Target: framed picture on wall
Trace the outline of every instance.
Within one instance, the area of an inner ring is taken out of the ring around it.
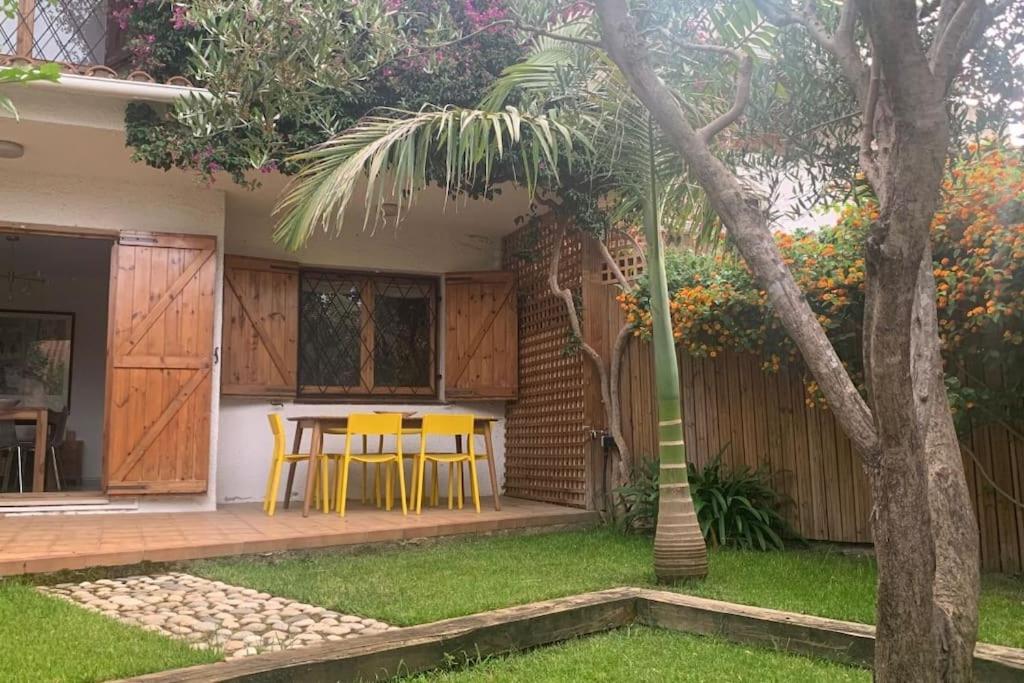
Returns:
[[[44,407],[60,412],[69,406],[74,322],[74,314],[46,312],[0,310],[0,399],[18,399],[23,406]]]

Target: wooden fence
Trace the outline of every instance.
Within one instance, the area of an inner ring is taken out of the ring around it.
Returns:
[[[728,467],[766,468],[776,489],[790,501],[785,513],[797,531],[810,540],[869,544],[871,500],[866,478],[850,443],[827,408],[808,407],[800,370],[785,367],[776,373],[764,373],[756,356],[728,353],[716,359],[698,359],[679,354],[684,422],[689,459],[701,466],[718,455]],[[567,353],[568,323],[561,303],[549,293],[545,279],[556,232],[551,225],[535,229],[524,229],[505,239],[505,268],[516,272],[519,284],[520,396],[509,408],[506,443],[507,490],[511,495],[591,508],[603,477],[601,448],[592,435],[605,426],[596,374],[580,353]],[[614,297],[617,290],[594,245],[569,236],[563,241],[561,283],[577,293],[583,318],[583,338],[607,358],[624,317]],[[1024,572],[1024,511],[995,491],[972,458],[965,456],[965,470],[978,518],[983,566],[989,571]],[[652,357],[647,343],[634,339],[627,346],[619,378],[624,433],[636,459],[656,456],[656,425]],[[1020,500],[1024,498],[1024,427],[986,426],[972,428],[963,443],[999,487]],[[631,277],[643,269],[626,248],[619,255],[619,266]],[[516,256],[529,251],[529,259]]]
[[[786,516],[801,535],[809,539],[841,542],[870,543],[871,497],[865,476],[851,445],[828,409],[806,406],[804,385],[798,372],[784,368],[775,374],[761,371],[759,358],[745,354],[727,354],[717,359],[699,359],[680,353],[680,368],[684,421],[689,458],[700,466],[719,455],[729,467],[765,467],[776,489],[791,500]],[[983,566],[988,570],[1015,573],[1024,572],[1024,511],[995,491],[979,470],[975,460],[965,454],[965,471],[978,518]],[[622,374],[625,433],[637,457],[653,457],[655,450],[651,352],[645,342],[635,342],[628,351]],[[972,451],[985,470],[999,486],[1019,500],[1024,498],[1024,442],[1008,428],[992,424],[973,428],[964,439],[963,446]]]

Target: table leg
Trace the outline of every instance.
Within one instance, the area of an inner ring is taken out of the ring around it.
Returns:
[[[322,450],[322,433],[319,421],[313,423],[310,450],[310,457],[307,468],[307,478],[305,490],[305,495],[303,503],[303,516],[308,517],[313,497],[314,489],[320,467],[319,467]]]
[[[285,509],[289,508],[293,486],[295,473],[297,464],[292,461],[289,466],[284,504]],[[295,434],[293,441],[292,455],[300,452],[301,446],[301,441],[304,428],[301,422],[297,422]],[[274,494],[276,497],[276,490]]]
[[[33,462],[33,492],[38,493],[45,491],[45,465],[47,448],[48,416],[48,411],[44,409],[39,412],[36,423],[35,440],[35,448]]]
[[[484,424],[484,435],[485,449],[487,456],[487,462],[494,505],[496,511],[501,511],[498,483],[496,473],[491,423],[489,421]]]

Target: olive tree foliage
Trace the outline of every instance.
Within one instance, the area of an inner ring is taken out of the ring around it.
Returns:
[[[821,389],[837,419],[861,457],[873,496],[872,527],[879,566],[875,678],[896,681],[969,680],[977,628],[978,560],[977,531],[944,382],[936,319],[936,293],[931,264],[930,233],[954,132],[949,109],[963,65],[981,38],[1008,43],[1006,33],[1020,31],[1020,3],[950,0],[921,4],[908,0],[758,1],[762,16],[777,27],[803,31],[837,66],[856,109],[856,164],[881,212],[864,246],[866,297],[863,338],[867,393],[859,393],[788,269],[770,232],[771,213],[726,162],[718,138],[741,118],[752,97],[749,70],[737,71],[733,104],[715,120],[705,121],[689,113],[686,99],[666,77],[661,55],[689,47],[650,18],[647,5],[619,0],[595,0],[603,50],[612,58],[693,173]],[[733,59],[742,66],[746,55],[733,51]]]

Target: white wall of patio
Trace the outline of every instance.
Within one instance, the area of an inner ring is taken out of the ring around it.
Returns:
[[[225,254],[285,259],[316,267],[439,276],[456,271],[493,270],[500,266],[502,237],[515,229],[515,218],[529,208],[524,193],[508,190],[493,201],[453,202],[437,187],[423,193],[399,226],[389,224],[364,232],[362,212],[354,211],[338,235],[317,233],[302,250],[290,254],[272,241],[273,204],[288,180],[276,175],[261,176],[262,185],[254,191],[236,186],[226,177],[204,185],[191,173],[179,171],[162,172],[132,161],[124,142],[123,116],[128,96],[92,95],[49,87],[21,89],[14,99],[22,119],[0,116],[0,138],[24,144],[25,154],[21,159],[0,160],[0,225],[13,230],[50,226],[108,232],[112,237],[125,230],[206,235],[217,237],[217,285],[214,338],[218,346],[221,334],[223,264]],[[270,436],[266,421],[267,411],[280,410],[286,415],[305,413],[344,413],[370,409],[465,411],[499,419],[494,432],[499,481],[503,471],[505,403],[497,402],[454,404],[311,404],[289,401],[275,405],[265,400],[223,397],[215,390],[210,407],[212,418],[210,477],[207,493],[194,495],[139,496],[140,511],[210,510],[219,502],[252,501],[262,497],[270,451]],[[220,367],[213,367],[213,386],[219,386]],[[490,493],[486,475],[480,479],[485,496]],[[443,324],[438,347],[444,350]],[[439,353],[442,373],[444,353]]]

